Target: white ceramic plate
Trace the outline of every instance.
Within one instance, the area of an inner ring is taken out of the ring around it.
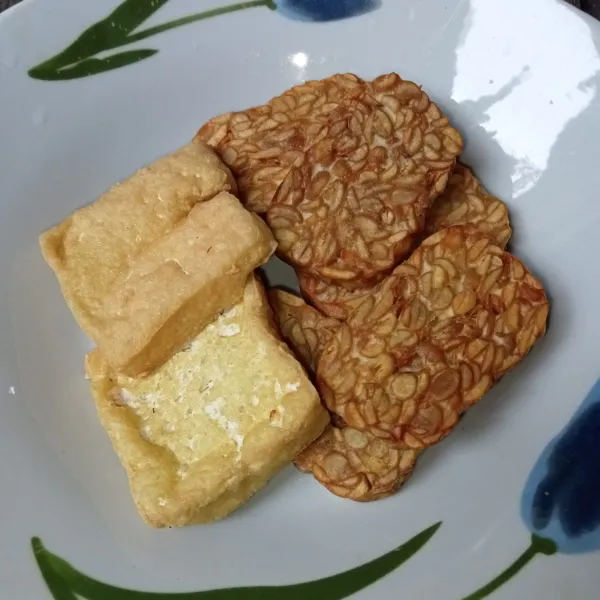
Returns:
[[[156,8],[130,35],[224,5],[225,0],[130,0],[70,52],[57,58],[83,31],[115,9],[119,0],[28,0],[0,17],[0,598],[26,600],[174,598],[129,593],[108,586],[151,592],[199,592],[190,599],[597,599],[600,587],[600,25],[562,3],[550,0],[277,0],[173,28],[122,48],[106,50],[107,42],[131,42],[125,37],[135,24],[134,14]],[[291,467],[229,519],[210,526],[153,532],[140,521],[129,497],[126,477],[101,429],[81,369],[88,341],[78,329],[39,253],[37,235],[139,167],[185,143],[209,116],[263,101],[296,83],[348,70],[367,78],[390,71],[420,82],[466,137],[465,157],[489,189],[508,202],[515,231],[512,248],[546,284],[553,303],[549,334],[522,365],[465,417],[452,437],[425,453],[413,478],[396,497],[368,505],[338,499]],[[342,575],[306,588],[230,591],[212,596],[199,593],[236,586],[277,586]],[[309,19],[362,11],[363,15],[320,23]],[[39,537],[51,552],[32,553],[31,538]],[[82,77],[91,71],[142,59],[123,67]],[[426,531],[399,553],[386,554]],[[367,568],[343,573],[384,556]]]

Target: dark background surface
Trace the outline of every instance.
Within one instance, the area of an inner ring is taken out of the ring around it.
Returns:
[[[566,0],[571,4],[577,7],[591,15],[599,19],[600,19],[600,0]],[[0,12],[5,9],[17,3],[22,0],[0,0]],[[528,0],[522,0],[525,2]]]
[[[567,0],[572,4],[583,10],[589,14],[600,20],[600,0]]]

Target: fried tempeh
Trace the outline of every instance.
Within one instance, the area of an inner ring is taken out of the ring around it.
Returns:
[[[470,227],[451,227],[428,237],[406,262],[395,269],[350,316],[321,355],[317,370],[318,383],[331,411],[335,412],[351,426],[396,443],[401,447],[420,449],[436,443],[454,428],[461,414],[480,399],[506,372],[521,361],[545,332],[549,304],[542,285],[518,259],[506,252],[486,235]]]

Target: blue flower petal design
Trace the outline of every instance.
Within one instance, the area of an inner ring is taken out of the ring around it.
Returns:
[[[600,379],[594,386],[579,409],[566,427],[546,448],[535,465],[524,489],[521,510],[523,519],[531,531],[554,541],[562,553],[571,554],[600,550]]]
[[[514,576],[538,555],[550,556],[557,553],[576,554],[600,550],[600,380],[598,380],[588,394],[581,406],[561,433],[548,444],[535,464],[524,488],[521,501],[521,514],[524,522],[532,534],[530,546],[510,565],[487,584],[462,600],[481,600],[492,594]]]
[[[323,22],[337,20],[360,15],[372,11],[380,6],[382,0],[275,0],[275,4],[278,10],[284,15],[297,20],[319,22]]]

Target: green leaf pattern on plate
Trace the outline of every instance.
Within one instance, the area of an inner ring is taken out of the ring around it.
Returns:
[[[97,22],[84,31],[72,44],[54,56],[30,69],[27,73],[34,79],[50,81],[76,79],[108,71],[140,61],[157,53],[156,49],[139,49],[98,58],[98,54],[141,41],[155,35],[198,21],[249,8],[264,7],[275,10],[274,0],[251,0],[217,8],[190,15],[142,30],[136,31],[142,24],[165,4],[169,0],[126,0],[105,18]]]
[[[304,583],[281,586],[264,586],[231,588],[183,593],[160,593],[139,591],[115,587],[93,579],[80,572],[68,563],[45,548],[39,538],[33,538],[31,543],[34,555],[43,577],[52,595],[55,600],[76,600],[80,598],[87,600],[313,600],[342,600],[365,588],[396,569],[421,549],[437,531],[442,522],[438,522],[421,532],[399,547],[370,562],[336,575]]]
[[[68,80],[75,79],[115,69],[135,63],[152,56],[158,52],[156,49],[140,49],[114,54],[102,59],[94,58],[85,59],[78,62],[71,66],[55,70],[45,70],[43,69],[36,73],[36,78],[48,81]]]

